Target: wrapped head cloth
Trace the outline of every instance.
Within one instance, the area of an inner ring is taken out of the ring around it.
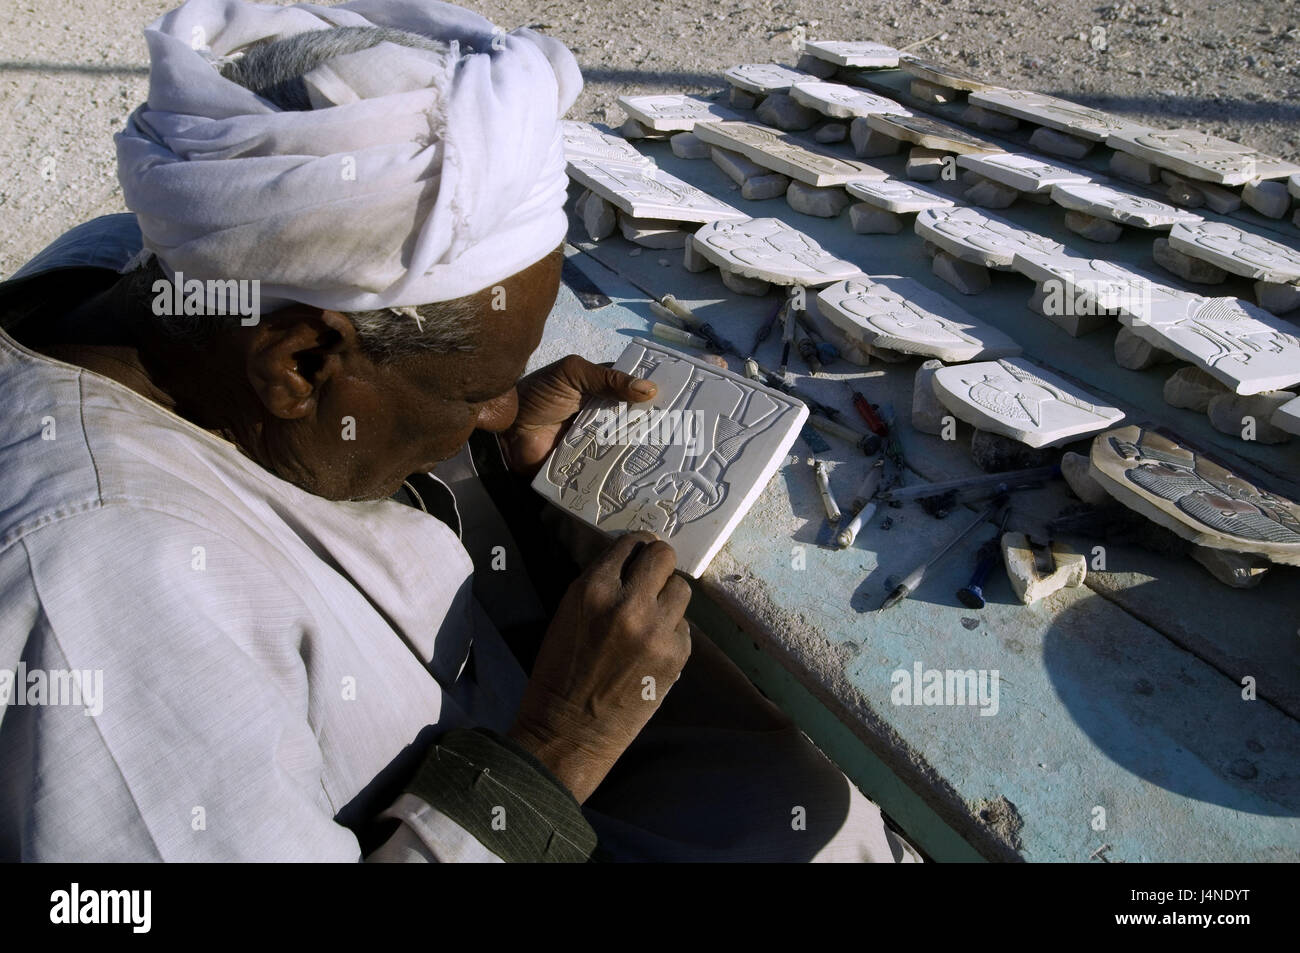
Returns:
[[[472,11],[432,0],[359,0],[332,7],[309,4],[280,7],[230,0],[191,0],[145,29],[151,58],[148,102],[135,111],[117,138],[118,172],[126,204],[136,214],[145,242],[169,273],[204,279],[259,279],[263,301],[293,301],[346,312],[451,300],[484,289],[537,262],[560,243],[567,227],[562,205],[567,185],[559,122],[582,88],[575,58],[561,43],[523,28],[506,34]],[[388,27],[441,41],[420,49],[388,42],[326,60],[303,77],[312,110],[283,111],[219,71],[255,43],[333,27]]]

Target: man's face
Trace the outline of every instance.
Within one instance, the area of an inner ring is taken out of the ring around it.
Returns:
[[[510,426],[517,413],[516,384],[538,344],[558,290],[563,257],[560,250],[501,283],[495,297],[502,310],[493,310],[494,289],[479,292],[480,316],[473,351],[420,354],[378,364],[352,346],[338,353],[339,369],[321,384],[313,412],[300,419],[267,418],[259,442],[264,465],[285,479],[328,499],[373,499],[391,496],[410,473],[426,471],[457,453],[474,429],[501,431]]]

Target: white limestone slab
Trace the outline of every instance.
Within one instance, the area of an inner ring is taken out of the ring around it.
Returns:
[[[1137,316],[1122,308],[1119,320],[1142,340],[1208,372],[1239,395],[1252,395],[1282,389],[1300,381],[1300,341],[1295,326],[1242,299],[1226,297],[1207,297],[1165,288],[1152,292],[1144,314]]]
[[[804,42],[804,52],[838,66],[880,68],[892,68],[897,66],[901,55],[899,51],[884,44],[867,41],[809,41]]]
[[[1150,128],[1105,112],[1041,93],[1025,90],[992,89],[972,93],[968,102],[979,107],[1008,115],[1094,142],[1105,142],[1111,134],[1120,133],[1140,134]]]
[[[973,153],[1002,152],[1001,146],[974,136],[957,127],[928,117],[918,116],[903,116],[892,114],[873,114],[865,117],[870,129],[886,135],[927,148],[962,154]]]
[[[744,517],[785,458],[809,412],[802,403],[782,393],[651,341],[629,344],[614,367],[658,386],[655,398],[639,405],[600,400],[587,403],[533,482],[535,491],[600,531],[614,535],[641,530],[652,532],[675,547],[678,570],[698,578]]]
[[[1065,246],[1053,240],[1020,228],[1001,218],[966,207],[925,209],[918,214],[915,229],[917,234],[957,258],[974,264],[1009,270],[1017,253],[1026,251],[1057,256],[1065,252]]]
[[[1112,148],[1129,153],[1164,169],[1168,169],[1193,179],[1228,185],[1243,184],[1253,179],[1284,178],[1300,171],[1300,166],[1263,153],[1246,146],[1192,129],[1159,130],[1149,129],[1144,131],[1116,132],[1107,137],[1106,144]]]
[[[1021,358],[1010,358],[995,361],[956,365],[940,369],[934,374],[933,385],[940,400],[954,415],[980,429],[1001,434],[1036,448],[1060,445],[1112,426],[1126,416],[1119,409],[1102,404],[1080,388]]]
[[[929,208],[955,207],[955,201],[941,194],[900,180],[887,179],[883,181],[854,180],[845,184],[846,191],[851,195],[888,212],[899,214],[915,213]]]
[[[756,123],[740,121],[717,123],[699,123],[694,130],[695,135],[705,142],[740,154],[763,167],[810,185],[819,187],[841,185],[854,180],[886,179],[886,173],[860,162],[842,158],[814,143],[799,139]]]
[[[707,259],[725,271],[777,284],[819,287],[862,274],[858,267],[827,252],[812,238],[776,218],[755,218],[738,222],[722,221],[706,224],[692,235],[692,247]]]
[[[1172,248],[1192,257],[1205,261],[1231,273],[1257,280],[1280,283],[1300,282],[1300,251],[1222,222],[1202,221],[1190,223],[1179,223],[1172,228],[1169,235],[1169,243]]]
[[[752,94],[765,95],[775,92],[785,92],[795,83],[817,80],[815,76],[783,65],[782,64],[742,64],[727,70],[723,77],[732,85]]]
[[[1076,182],[1054,185],[1050,193],[1053,201],[1062,207],[1120,224],[1155,230],[1166,230],[1180,222],[1199,222],[1203,216],[1171,205],[1098,183]]]
[[[1050,292],[1058,288],[1070,307],[1076,309],[1087,303],[1100,310],[1117,310],[1124,304],[1134,313],[1141,313],[1143,302],[1149,302],[1151,289],[1156,283],[1148,276],[1101,259],[1091,259],[1065,251],[1056,254],[1027,249],[1015,253],[1011,267]]]
[[[744,220],[747,215],[651,164],[639,165],[575,158],[567,164],[569,176],[631,217],[703,223],[718,220]]]
[[[576,159],[588,159],[604,162],[618,162],[640,166],[653,165],[651,158],[643,155],[628,141],[605,131],[590,123],[566,120],[561,122],[561,133],[566,161],[570,162]]]
[[[982,153],[961,155],[956,158],[958,166],[975,172],[983,177],[1018,190],[1032,194],[1048,192],[1053,186],[1064,183],[1086,183],[1092,180],[1087,175],[1048,163],[1036,157],[1022,154],[1004,153]]]
[[[981,77],[969,72],[953,66],[931,62],[911,55],[905,55],[899,59],[898,66],[904,71],[926,82],[950,89],[966,91],[977,91],[997,89],[996,85],[985,82]]]
[[[1300,396],[1277,408],[1270,421],[1273,426],[1292,434],[1300,435]]]
[[[866,116],[877,113],[890,113],[902,115],[911,115],[910,111],[892,99],[844,84],[822,81],[798,82],[790,87],[789,93],[795,101],[832,118],[852,118]]]
[[[1092,475],[1115,500],[1198,545],[1221,550],[1265,555],[1274,562],[1300,566],[1300,506],[1172,438],[1140,426],[1128,426],[1099,435],[1093,443],[1090,455]]]
[[[906,277],[889,275],[853,278],[832,285],[818,293],[818,307],[822,315],[852,338],[872,347],[937,358],[948,363],[1018,356],[1023,349],[999,330],[979,320],[945,297]]]
[[[739,113],[723,105],[700,97],[677,94],[666,95],[622,96],[617,100],[625,111],[647,129],[662,132],[691,131],[697,122],[727,121],[741,118]]]

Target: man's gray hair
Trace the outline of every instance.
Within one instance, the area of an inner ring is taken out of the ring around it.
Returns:
[[[283,111],[303,111],[312,109],[304,77],[330,58],[362,51],[385,41],[442,54],[451,52],[447,44],[418,34],[384,27],[337,27],[256,43],[221,67],[222,76],[245,87]],[[420,352],[473,351],[477,324],[484,308],[472,295],[458,299],[398,309],[384,309],[347,313],[357,331],[362,349],[373,358],[381,362]],[[154,315],[155,325],[171,338],[201,344],[229,323],[228,317],[212,315]],[[137,297],[144,294],[158,278],[167,279],[155,259],[132,275],[137,281]]]

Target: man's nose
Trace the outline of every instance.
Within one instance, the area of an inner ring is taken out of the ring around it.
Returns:
[[[518,397],[517,390],[512,387],[509,391],[481,405],[476,424],[477,429],[492,432],[498,432],[506,430],[514,421],[518,411]]]

